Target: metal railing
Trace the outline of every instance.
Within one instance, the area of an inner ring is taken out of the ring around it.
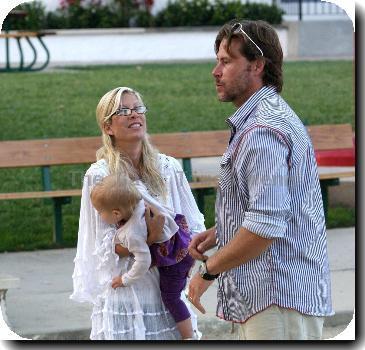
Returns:
[[[332,3],[325,2],[318,0],[275,0],[272,2],[277,4],[276,5],[285,11],[285,15],[297,15],[300,21],[305,16],[317,16],[324,15],[328,16],[333,15],[341,15],[346,13],[343,9]]]

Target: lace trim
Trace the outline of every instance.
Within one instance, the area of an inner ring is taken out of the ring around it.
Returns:
[[[147,332],[144,334],[149,335],[153,335],[169,332],[173,331],[177,329],[176,325],[175,327],[167,328],[164,329],[157,332]]]
[[[152,316],[163,316],[168,314],[170,313],[168,311],[158,312],[151,313],[153,312],[145,313],[141,312],[143,311],[129,312],[124,313],[122,312],[118,312],[112,311],[105,309],[101,310],[92,312],[92,314],[90,318],[92,318],[101,314],[105,314],[106,313],[112,315],[131,316],[135,315]]]
[[[176,327],[166,328],[162,330],[154,332],[146,332],[146,328],[144,326],[142,329],[136,326],[136,327],[131,328],[124,330],[117,331],[113,330],[105,330],[104,326],[101,330],[100,330],[96,332],[92,332],[91,336],[98,336],[101,334],[106,332],[113,335],[130,333],[136,330],[140,331],[144,331],[146,336],[156,335],[169,332],[175,331],[178,328]]]

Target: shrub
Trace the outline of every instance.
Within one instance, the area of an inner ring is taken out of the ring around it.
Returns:
[[[16,10],[22,10],[27,12],[26,16],[22,18],[6,17],[3,24],[3,28],[14,30],[25,30],[23,29],[32,30],[38,30],[42,29],[46,27],[46,15],[45,6],[39,1],[33,1],[31,2],[22,4],[16,7]]]
[[[280,24],[282,21],[282,16],[284,12],[275,5],[251,3],[243,4],[238,0],[227,1],[221,0],[216,0],[212,2],[208,0],[184,0],[172,2],[169,0],[167,7],[157,14],[155,20],[155,25],[163,27],[184,26],[213,25],[221,25],[234,18],[242,18],[254,20],[261,19],[273,24]]]
[[[242,4],[240,0],[169,0],[167,6],[155,16],[152,16],[150,11],[153,0],[113,0],[107,4],[103,4],[100,0],[60,0],[60,5],[55,11],[46,13],[44,5],[39,1],[35,1],[17,6],[16,9],[24,10],[29,14],[23,19],[5,18],[4,28],[18,29],[37,30],[47,28],[51,29],[74,28],[100,28],[123,27],[151,27],[155,26],[160,27],[190,26],[221,25],[234,18],[243,18],[255,20],[259,19],[264,20],[272,24],[281,24],[283,11],[274,5],[251,3]]]
[[[61,28],[104,28],[122,26],[126,26],[124,22],[120,23],[118,12],[116,10],[117,16],[114,12],[112,6],[104,5],[98,0],[94,0],[86,2],[83,0],[62,0],[59,8],[54,12],[47,13],[47,22],[48,28],[58,29]]]
[[[232,1],[216,0],[214,4],[214,11],[209,24],[214,25],[222,25],[228,21],[235,18],[247,18],[246,13],[246,6],[239,1]]]
[[[209,21],[213,14],[213,8],[209,0],[191,0],[193,1],[186,0],[176,1],[172,2],[169,0],[167,7],[161,11],[156,15],[155,22],[156,26],[163,27],[186,26],[196,26],[200,25],[209,24]]]
[[[245,18],[252,20],[264,20],[271,24],[281,24],[284,11],[276,6],[275,5],[269,6],[264,4],[256,3],[247,3],[245,6]]]

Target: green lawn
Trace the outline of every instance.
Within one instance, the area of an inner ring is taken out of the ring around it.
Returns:
[[[149,109],[148,118],[149,133],[169,132],[187,130],[209,130],[226,128],[225,119],[235,110],[231,104],[217,102],[211,71],[214,63],[156,64],[141,65],[74,68],[35,73],[1,74],[0,85],[0,130],[1,140],[32,139],[42,138],[88,136],[100,135],[95,118],[95,108],[101,96],[107,91],[117,86],[130,86],[141,92]],[[282,95],[306,124],[343,123],[350,123],[354,126],[353,62],[349,61],[329,61],[325,62],[287,62],[284,67],[284,87]],[[16,201],[0,201],[0,251],[20,250],[52,247],[52,231],[53,219],[51,202],[43,200],[18,200]],[[1,169],[0,174],[1,192],[42,190],[40,169]],[[88,164],[78,166],[52,167],[53,189],[70,188],[80,188],[83,174]],[[79,198],[74,198],[72,204],[63,206],[65,246],[74,246],[76,242],[79,205]],[[213,224],[213,197],[207,203],[207,225]],[[353,219],[350,225],[354,224],[354,216],[350,212],[347,216]],[[348,220],[341,220],[334,225],[342,225],[344,221],[348,224]]]

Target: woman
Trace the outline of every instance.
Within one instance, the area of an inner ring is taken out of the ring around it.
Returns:
[[[121,173],[134,181],[139,180],[144,184],[148,192],[161,202],[173,208],[175,212],[184,215],[193,234],[205,230],[203,216],[198,209],[185,176],[180,165],[174,158],[158,153],[149,142],[146,130],[146,109],[138,92],[126,87],[119,87],[103,95],[96,109],[97,120],[102,133],[103,146],[97,151],[97,162],[91,165],[85,175],[82,193],[77,250],[73,277],[74,291],[70,298],[80,302],[89,302],[93,304],[91,339],[100,340],[171,340],[180,339],[180,335],[170,314],[162,303],[159,285],[159,275],[156,267],[151,268],[139,281],[129,288],[111,289],[111,277],[123,266],[130,266],[133,260],[121,246],[117,246],[116,250],[120,257],[114,252],[113,239],[115,232],[115,227],[104,223],[97,212],[93,209],[90,199],[90,192],[94,185],[110,173]],[[156,230],[157,220],[150,219],[149,211],[146,210],[146,221],[149,231]],[[193,327],[197,336],[196,315],[190,310]],[[128,294],[129,306],[122,305],[120,293],[124,293],[123,301]]]

